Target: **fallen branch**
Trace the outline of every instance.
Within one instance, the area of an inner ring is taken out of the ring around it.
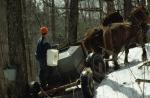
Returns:
[[[138,84],[141,82],[143,82],[150,83],[150,80],[142,79],[138,79],[134,80],[139,83]]]

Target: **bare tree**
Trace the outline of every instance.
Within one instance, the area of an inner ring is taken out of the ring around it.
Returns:
[[[92,17],[92,13],[90,12],[88,12],[88,20],[91,25]],[[87,8],[91,8],[91,6],[90,2],[91,4],[90,0],[88,0],[87,3],[87,5],[88,3]]]
[[[150,0],[147,0],[148,11],[149,10],[150,12]]]
[[[51,22],[50,14],[51,10],[50,12],[50,7],[46,5],[48,4],[44,3],[45,2],[49,3],[51,1],[47,0],[42,0],[43,6],[43,15],[42,16],[43,20],[41,21],[42,25],[45,25],[49,27],[50,26],[50,20]],[[39,11],[38,10],[38,12],[39,12]],[[50,29],[51,28],[49,28],[49,29]]]
[[[132,7],[132,1],[130,0],[124,0],[124,18],[126,19],[129,15],[131,13]]]
[[[66,7],[65,16],[65,37],[67,37],[68,31],[68,22],[69,12],[69,8],[68,10],[69,6],[69,0],[64,0],[65,2],[65,9]]]
[[[4,76],[4,72],[3,74],[4,69],[7,65],[9,61],[8,56],[8,40],[7,35],[8,37],[7,29],[6,14],[6,1],[4,0],[0,0],[0,14],[1,12],[0,19],[0,98],[4,98],[5,97],[7,92],[6,93],[7,89],[7,81]]]
[[[51,12],[51,28],[52,38],[55,43],[56,36],[55,27],[55,4],[54,0],[52,0],[51,5],[52,5]]]
[[[36,80],[35,79],[37,74],[37,70],[36,70],[37,68],[35,60],[35,50],[36,44],[34,43],[37,43],[37,39],[36,41],[35,39],[37,36],[39,32],[36,32],[39,30],[40,24],[38,22],[36,13],[35,4],[33,1],[29,0],[30,1],[26,1],[25,12],[24,10],[23,16],[26,17],[22,19],[26,20],[23,22],[25,22],[23,28],[24,26],[24,32],[27,32],[24,34],[25,42],[26,54],[27,60],[26,58],[27,67],[28,77],[28,81]]]
[[[99,0],[99,8],[102,10],[99,11],[100,15],[100,23],[102,19],[103,8],[102,4],[102,0]]]
[[[145,6],[146,4],[146,0],[142,0],[140,2],[141,5]],[[148,1],[150,0],[147,0]]]
[[[105,0],[107,4],[107,13],[108,15],[113,12],[115,11],[114,1],[113,3],[114,0]]]
[[[10,61],[9,65],[14,68],[16,69],[16,79],[12,86],[8,89],[9,93],[8,91],[9,98],[25,98],[25,91],[28,78],[27,71],[26,55],[25,42],[24,36],[23,21],[23,14],[22,14],[24,7],[25,9],[25,4],[24,0],[7,0],[7,13],[8,31],[8,36],[9,54],[9,61]]]
[[[68,37],[69,43],[72,43],[77,41],[77,31],[78,17],[78,0],[71,0],[70,3],[70,9],[69,22],[69,27],[68,25],[69,29],[69,31],[68,34],[69,32]]]

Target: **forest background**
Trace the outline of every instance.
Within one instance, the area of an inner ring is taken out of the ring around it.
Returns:
[[[0,98],[24,98],[24,94],[27,83],[31,81],[36,79],[37,75],[37,63],[35,57],[35,52],[37,41],[40,36],[39,29],[42,26],[47,26],[49,30],[49,41],[53,43],[57,43],[62,45],[75,42],[81,39],[83,39],[85,32],[89,29],[99,25],[102,21],[105,16],[115,11],[119,11],[124,18],[127,19],[132,9],[139,5],[143,5],[147,7],[150,12],[150,0],[0,0]],[[15,79],[12,79],[13,75],[13,72],[15,72]],[[10,73],[11,77],[7,77],[6,73]]]

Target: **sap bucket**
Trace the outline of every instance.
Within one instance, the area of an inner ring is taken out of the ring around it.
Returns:
[[[15,81],[16,77],[16,69],[12,68],[7,68],[3,70],[5,78],[9,80],[10,81]]]
[[[47,65],[50,66],[57,66],[59,57],[58,53],[60,52],[56,49],[48,49],[47,52]]]

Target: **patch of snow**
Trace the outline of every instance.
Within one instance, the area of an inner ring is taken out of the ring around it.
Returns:
[[[97,85],[96,94],[94,98],[146,98],[150,98],[150,83],[145,83],[141,82],[139,85],[137,82],[134,81],[137,79],[145,79],[150,80],[150,72],[149,67],[143,67],[142,69],[138,69],[138,67],[142,65],[144,62],[143,63],[141,58],[142,54],[142,49],[139,47],[134,48],[130,49],[129,54],[129,64],[125,66],[123,63],[124,59],[124,53],[120,56],[119,63],[124,66],[123,68],[117,71],[111,73],[107,75],[107,78],[102,81],[101,84]],[[148,58],[150,57],[150,53],[149,48],[150,50],[150,45],[148,44],[146,44],[146,46]],[[150,60],[146,61],[149,62],[150,62]],[[144,97],[143,96],[144,94]]]

